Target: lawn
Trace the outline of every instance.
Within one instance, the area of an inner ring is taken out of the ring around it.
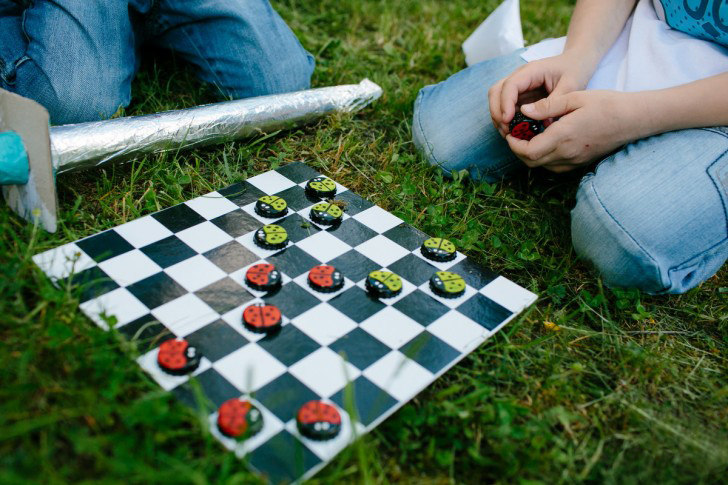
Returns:
[[[159,210],[292,161],[305,161],[429,234],[451,238],[472,257],[540,295],[538,303],[317,475],[312,483],[700,483],[726,482],[728,463],[728,271],[724,270],[695,290],[681,296],[659,297],[608,289],[573,253],[569,238],[569,210],[573,205],[578,176],[554,177],[535,171],[513,181],[492,185],[444,179],[418,159],[410,139],[412,105],[420,87],[443,79],[465,66],[459,44],[497,4],[497,0],[324,0],[307,2],[282,0],[273,2],[317,60],[314,86],[354,83],[367,76],[383,87],[384,97],[357,115],[336,117],[294,132],[187,153],[151,157],[129,164],[62,176],[58,180],[61,211],[59,231],[53,235],[31,228],[4,206],[0,210],[0,455],[0,483],[259,483],[205,431],[206,422],[157,387],[136,365],[137,347],[94,326],[79,312],[76,290],[55,288],[30,261],[33,254]],[[134,102],[126,114],[139,114],[195,105],[209,100],[189,69],[162,52],[146,60],[133,88]],[[527,42],[565,34],[573,0],[523,0],[523,26]]]

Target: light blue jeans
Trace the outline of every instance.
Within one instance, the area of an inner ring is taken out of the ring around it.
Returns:
[[[580,256],[594,264],[608,285],[637,288],[650,293],[681,293],[691,289],[716,273],[728,257],[728,127],[673,131],[637,141],[601,161],[594,172],[583,177],[578,190],[576,205],[571,214],[572,237],[575,250]],[[445,172],[467,170],[472,178],[496,181],[524,168],[492,125],[487,92],[490,86],[525,63],[517,53],[484,62],[463,70],[442,83],[422,88],[416,101],[413,125],[413,136],[416,145],[430,163],[440,166]]]
[[[291,30],[266,0],[102,0],[25,0],[15,3],[11,0],[0,0],[0,87],[36,100],[48,109],[53,123],[60,124],[102,119],[113,115],[119,107],[128,105],[131,98],[131,83],[139,63],[140,52],[144,47],[151,46],[167,49],[194,65],[201,80],[212,85],[220,98],[240,98],[308,89],[314,66],[313,57],[305,51]]]

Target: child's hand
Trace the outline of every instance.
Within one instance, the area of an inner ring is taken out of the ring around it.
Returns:
[[[565,53],[558,56],[531,62],[521,67],[505,78],[493,85],[489,91],[489,108],[494,125],[504,138],[508,132],[508,125],[518,109],[522,104],[534,102],[549,95],[561,95],[586,88],[592,70],[585,67],[585,63],[580,61],[577,55]]]
[[[624,93],[612,91],[576,91],[563,95],[553,94],[534,103],[521,106],[521,111],[528,117],[539,120],[558,118],[546,130],[529,141],[518,139],[509,134],[505,137],[515,155],[530,167],[542,167],[555,172],[565,172],[598,159],[645,133],[650,122],[650,114],[641,96],[637,93]]]

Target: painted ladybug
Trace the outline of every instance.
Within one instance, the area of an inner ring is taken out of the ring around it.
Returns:
[[[229,437],[242,440],[250,437],[261,431],[263,424],[263,415],[258,409],[247,400],[240,398],[234,398],[226,401],[221,405],[218,411],[217,426],[221,433]]]
[[[269,292],[278,288],[282,282],[282,278],[280,273],[273,264],[267,263],[260,263],[252,266],[247,270],[245,277],[246,283],[252,288],[256,290]]]
[[[442,271],[437,271],[430,279],[430,287],[435,294],[445,298],[456,298],[464,294],[466,288],[466,284],[462,276],[452,272]]]
[[[365,282],[366,289],[376,297],[385,298],[390,298],[396,296],[401,292],[403,287],[401,278],[397,275],[393,273],[385,271],[372,271],[369,274]]]
[[[200,365],[201,356],[195,347],[191,346],[186,340],[178,338],[166,341],[160,345],[157,360],[158,364],[162,370],[169,374],[177,376],[185,375],[194,371]]]
[[[262,333],[272,333],[280,328],[282,321],[281,311],[276,306],[262,303],[254,303],[245,308],[243,312],[243,321],[246,327],[253,332]]]
[[[324,293],[328,293],[337,291],[343,287],[345,281],[343,275],[335,267],[328,265],[320,265],[311,269],[308,275],[308,283],[313,289]]]
[[[421,249],[422,254],[428,259],[440,262],[445,262],[453,260],[456,258],[457,254],[456,246],[449,240],[441,238],[429,238],[422,244]]]
[[[319,224],[329,226],[335,225],[340,223],[343,217],[343,213],[342,209],[333,203],[325,202],[314,205],[310,212],[310,216],[313,221]]]
[[[318,176],[311,179],[307,182],[305,189],[306,194],[311,197],[320,198],[331,198],[336,194],[337,188],[334,181],[324,176]]]
[[[327,440],[333,438],[340,432],[342,422],[340,412],[333,406],[324,402],[315,400],[305,403],[299,410],[296,417],[298,430],[302,435],[314,440]]]
[[[283,198],[276,196],[262,196],[257,201],[254,209],[256,213],[262,217],[269,218],[279,218],[285,216],[288,211],[288,207],[287,203]]]
[[[272,250],[282,249],[286,247],[289,241],[287,231],[283,227],[273,224],[269,224],[257,230],[254,235],[254,242],[259,246],[265,249]]]
[[[510,134],[516,138],[528,141],[545,130],[543,121],[535,120],[525,116],[519,110],[515,115],[509,126]]]

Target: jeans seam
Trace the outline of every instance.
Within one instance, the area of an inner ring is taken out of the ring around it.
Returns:
[[[719,197],[722,191],[720,186],[718,186],[713,176],[709,172],[711,168],[722,158],[728,154],[728,148],[721,155],[717,157],[715,161],[709,165],[706,169],[706,174],[709,178],[715,187],[719,195]],[[726,197],[720,197],[721,204],[723,206],[724,216],[728,222],[728,207],[726,207],[725,199],[728,197],[728,194],[726,194]],[[728,136],[724,134],[727,138]]]

